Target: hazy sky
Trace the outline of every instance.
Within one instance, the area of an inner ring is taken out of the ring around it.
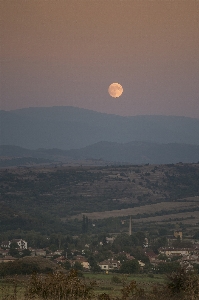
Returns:
[[[32,106],[51,106],[70,105],[110,113],[125,115],[154,114],[191,116],[199,118],[199,0],[193,0],[59,0],[0,0],[1,23],[1,109],[7,110]],[[124,91],[122,97],[115,99],[110,97],[108,93],[108,86],[113,82],[119,82],[123,87]]]

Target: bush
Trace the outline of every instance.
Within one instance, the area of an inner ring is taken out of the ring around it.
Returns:
[[[93,299],[93,286],[95,285],[94,281],[87,285],[77,276],[77,272],[75,270],[71,270],[70,274],[57,273],[49,274],[46,276],[32,275],[30,282],[29,281],[28,293],[27,293],[30,298],[38,297],[42,299],[54,300],[63,299],[61,300],[78,299]]]
[[[19,259],[18,259],[12,262],[0,263],[0,276],[5,277],[3,276],[22,275],[37,273],[46,273],[53,272],[53,268],[54,269],[58,267],[53,262],[49,262],[49,261],[43,258],[38,258],[27,257]]]
[[[113,276],[111,279],[112,284],[113,283],[116,283],[117,284],[122,282],[120,278],[117,276]]]
[[[0,266],[0,276],[15,275],[15,274],[19,275],[22,274],[26,275],[27,274],[31,274],[34,272],[40,272],[40,268],[35,264],[34,263],[30,264],[24,263],[19,261],[15,261],[13,262],[1,263]]]
[[[170,291],[172,296],[176,296],[176,295],[181,297],[181,299],[199,299],[199,279],[198,275],[192,272],[186,272],[188,271],[182,268],[168,276],[168,281],[169,279],[168,286],[167,284],[169,291]]]

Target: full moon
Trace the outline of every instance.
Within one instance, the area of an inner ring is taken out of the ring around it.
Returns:
[[[118,83],[113,83],[109,86],[108,90],[108,94],[109,93],[111,97],[117,98],[121,96],[123,92],[123,88],[122,85],[121,85]]]

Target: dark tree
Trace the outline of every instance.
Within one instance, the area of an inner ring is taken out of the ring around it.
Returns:
[[[139,265],[139,264],[137,260],[131,260],[129,261],[125,261],[122,265],[120,269],[120,272],[123,273],[130,274],[134,273],[138,273],[140,268]]]

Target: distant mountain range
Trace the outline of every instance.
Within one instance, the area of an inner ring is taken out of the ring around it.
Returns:
[[[81,149],[71,150],[67,151],[67,156],[76,159],[100,159],[111,162],[127,163],[136,164],[143,164],[147,163],[154,164],[165,164],[181,162],[185,163],[190,162],[199,162],[199,145],[190,145],[173,143],[167,144],[161,144],[145,142],[133,142],[121,144],[112,142],[100,142]]]
[[[173,152],[177,151],[180,159],[180,152],[182,147],[191,154],[190,146],[177,146],[171,145],[166,147],[154,144],[166,144],[171,143],[199,145],[199,119],[183,117],[167,116],[140,116],[124,117],[115,115],[105,114],[83,109],[72,107],[45,107],[41,108],[31,108],[8,111],[0,111],[0,145],[14,145],[30,149],[46,148],[47,149],[56,148],[64,150],[78,149],[92,145],[91,148],[84,149],[82,153],[89,151],[95,151],[95,156],[101,156],[100,149],[103,153],[112,152],[111,158],[112,160],[115,152],[115,158],[119,157],[119,153],[126,153],[125,160],[130,158],[132,151],[127,149],[133,149],[139,153],[140,147],[146,150],[142,153],[148,160],[150,156],[149,152],[147,157],[145,151],[153,151],[161,148],[165,155],[169,155],[171,147]],[[141,141],[141,144],[133,144],[132,141]],[[78,152],[73,151],[73,155],[77,155]],[[100,142],[106,142],[108,143],[96,144]],[[159,157],[157,150],[156,157]],[[168,153],[165,152],[168,147]]]
[[[199,163],[199,145],[192,145],[172,143],[168,144],[163,144],[144,142],[117,143],[113,142],[101,142],[79,149],[66,150],[54,149],[44,149],[32,150],[26,149],[16,146],[0,146],[0,166],[3,167],[15,165],[26,165],[39,164],[80,162],[89,161],[95,160],[95,164],[147,164],[147,163],[154,164],[168,164],[181,162],[186,163]],[[97,160],[101,161],[97,163]]]

